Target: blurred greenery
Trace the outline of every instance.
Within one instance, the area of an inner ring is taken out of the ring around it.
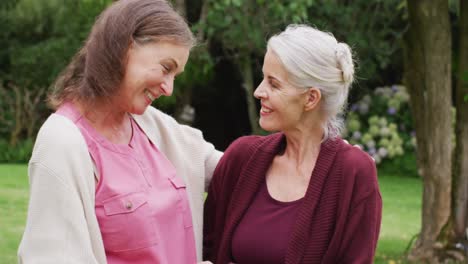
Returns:
[[[372,1],[364,0],[349,1],[339,0],[332,1],[314,0],[287,1],[241,0],[232,1],[220,0],[195,0],[186,2],[187,19],[201,42],[193,51],[185,72],[176,79],[174,96],[157,100],[154,105],[177,118],[185,104],[192,104],[196,109],[195,126],[203,130],[208,139],[222,150],[234,139],[251,131],[247,107],[244,85],[247,71],[253,74],[251,84],[255,87],[261,78],[261,67],[266,40],[290,23],[306,23],[334,33],[340,41],[345,41],[354,49],[358,66],[357,75],[357,88],[353,90],[352,98],[360,98],[377,85],[400,82],[401,76],[400,46],[401,35],[405,30],[406,24],[403,0]],[[45,104],[46,91],[84,41],[96,17],[113,0],[2,0],[0,6],[0,91],[7,96],[0,99],[0,137],[9,142],[11,148],[16,148],[20,141],[30,138],[34,141],[34,137],[40,125],[50,113]],[[22,98],[28,97],[34,102],[35,120],[30,120],[30,111],[24,109],[29,103]],[[246,71],[245,65],[250,65],[253,69]],[[12,87],[19,87],[19,92],[13,91]],[[19,116],[17,112],[29,113]]]
[[[343,134],[344,138],[348,139],[351,144],[359,144],[367,153],[373,157],[378,165],[383,161],[398,159],[393,165],[411,165],[400,169],[409,170],[416,168],[416,163],[412,164],[401,160],[401,156],[406,153],[415,153],[416,139],[409,107],[409,96],[404,86],[398,85],[394,85],[386,87],[378,87],[370,94],[365,96],[357,102],[351,105],[346,118],[346,130]],[[408,161],[414,161],[413,158]]]

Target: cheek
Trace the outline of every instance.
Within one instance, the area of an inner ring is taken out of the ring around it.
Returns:
[[[157,86],[162,83],[163,79],[163,75],[157,70],[152,70],[148,72],[147,72],[144,78],[145,82],[145,85],[150,88]]]

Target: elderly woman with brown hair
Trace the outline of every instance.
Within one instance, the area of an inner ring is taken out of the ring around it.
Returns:
[[[238,139],[226,150],[213,175],[205,205],[204,240],[204,257],[216,263],[223,264],[232,262],[244,264],[265,263],[372,263],[380,228],[382,204],[374,162],[366,153],[345,143],[339,136],[342,122],[339,116],[345,104],[354,75],[354,67],[350,47],[344,43],[339,43],[333,35],[305,25],[291,25],[285,31],[269,39],[263,66],[263,79],[253,95],[261,101],[259,126],[268,131],[281,131],[267,136],[249,136]]]
[[[29,165],[30,197],[26,228],[18,251],[19,263],[194,263],[201,258],[202,213],[205,183],[209,180],[222,153],[204,140],[200,131],[178,124],[175,120],[150,106],[156,98],[172,95],[174,78],[184,70],[194,39],[185,21],[163,0],[121,0],[114,3],[100,15],[84,45],[58,79],[49,100],[55,111],[40,128]]]

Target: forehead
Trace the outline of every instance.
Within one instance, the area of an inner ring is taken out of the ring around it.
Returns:
[[[264,58],[263,71],[264,75],[271,75],[278,79],[282,81],[287,81],[288,74],[284,66],[274,51],[268,48]]]
[[[130,48],[129,53],[129,60],[137,60],[142,62],[146,61],[151,62],[158,61],[167,59],[170,60],[175,60],[179,66],[183,66],[187,62],[190,50],[190,48],[186,46],[167,41],[161,41],[157,42],[151,42],[143,44],[135,44]]]

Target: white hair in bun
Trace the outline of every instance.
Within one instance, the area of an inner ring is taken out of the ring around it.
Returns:
[[[284,31],[270,38],[268,42],[268,49],[272,50],[283,64],[289,75],[289,79],[292,84],[299,87],[306,88],[314,87],[320,89],[322,96],[322,105],[328,121],[323,125],[325,133],[325,139],[332,138],[339,136],[343,127],[343,122],[340,117],[348,96],[349,89],[354,79],[354,66],[351,49],[346,43],[339,43],[331,33],[321,31],[308,25],[302,25],[294,24],[288,26]]]

